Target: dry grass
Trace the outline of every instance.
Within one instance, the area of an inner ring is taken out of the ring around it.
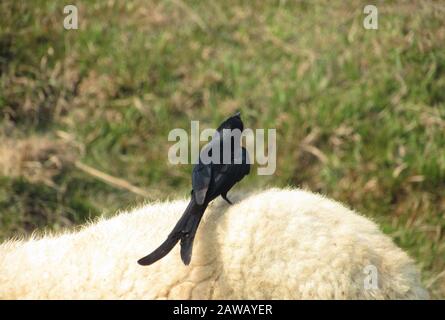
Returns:
[[[33,183],[43,183],[49,186],[54,186],[54,178],[58,175],[62,174],[64,170],[70,170],[75,158],[74,153],[69,146],[58,141],[54,141],[44,136],[31,136],[24,139],[18,139],[2,138],[0,146],[0,174],[12,178],[23,178]]]

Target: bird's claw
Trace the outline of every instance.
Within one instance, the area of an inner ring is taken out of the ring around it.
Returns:
[[[221,195],[223,199],[231,205],[233,205],[233,204],[227,197],[227,195]]]

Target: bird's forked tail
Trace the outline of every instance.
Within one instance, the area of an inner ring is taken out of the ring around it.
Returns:
[[[204,212],[208,204],[199,205],[196,202],[192,194],[192,198],[183,214],[165,241],[156,249],[148,255],[137,261],[141,265],[150,265],[164,257],[172,250],[179,240],[181,240],[181,257],[184,264],[187,265],[190,263],[195,235]]]

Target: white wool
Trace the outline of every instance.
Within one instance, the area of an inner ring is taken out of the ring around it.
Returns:
[[[163,242],[187,206],[187,200],[149,204],[106,220],[102,219],[85,227],[77,232],[23,241],[11,241],[0,245],[0,298],[7,299],[105,299],[298,299],[397,299],[428,298],[428,294],[421,285],[418,272],[412,260],[377,228],[374,223],[336,202],[306,191],[291,189],[272,189],[247,196],[237,196],[233,191],[230,196],[236,203],[231,206],[219,199],[209,206],[197,233],[191,264],[184,267],[179,256],[179,245],[163,259],[150,266],[144,267],[137,264],[137,260],[151,251]],[[372,265],[377,272],[377,287],[365,287],[369,275],[364,272]]]

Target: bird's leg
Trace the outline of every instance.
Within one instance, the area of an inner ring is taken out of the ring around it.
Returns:
[[[221,197],[231,205],[233,204],[227,197],[227,193],[223,193],[225,194],[221,194]]]

